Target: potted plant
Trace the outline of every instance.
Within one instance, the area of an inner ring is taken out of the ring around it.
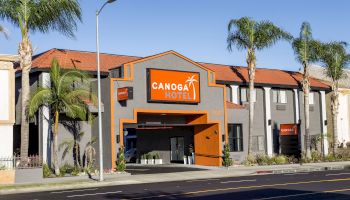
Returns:
[[[184,164],[187,164],[187,158],[184,154],[183,158]]]
[[[162,159],[160,157],[159,153],[155,153],[153,157],[154,159],[155,164],[162,164]]]
[[[143,164],[147,164],[147,159],[145,154],[142,154],[141,156],[140,163]]]
[[[148,164],[154,164],[154,160],[152,155],[149,153],[147,155],[146,153],[147,163]]]

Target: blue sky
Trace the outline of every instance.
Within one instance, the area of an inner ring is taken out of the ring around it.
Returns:
[[[126,55],[147,56],[169,50],[174,50],[196,61],[222,64],[245,65],[245,52],[236,51],[228,52],[226,47],[227,27],[228,20],[248,16],[256,20],[269,20],[294,35],[298,36],[301,23],[305,21],[311,22],[314,38],[324,41],[338,40],[350,42],[350,1],[344,0],[323,1],[315,0],[295,0],[291,1],[271,0],[262,1],[257,0],[132,0],[119,0],[106,7],[100,17],[101,52]],[[35,32],[31,37],[36,54],[52,48],[61,48],[90,51],[95,51],[95,10],[103,4],[104,0],[80,0],[83,13],[83,23],[79,25],[76,35],[76,39],[72,40],[54,32],[45,35]],[[276,45],[257,54],[257,67],[264,68],[278,68],[288,70],[298,70],[300,66],[296,61],[290,45],[286,42],[278,42]],[[9,41],[0,36],[0,54],[16,54],[20,39],[19,29],[6,22],[0,20],[0,23],[8,29],[11,35]]]

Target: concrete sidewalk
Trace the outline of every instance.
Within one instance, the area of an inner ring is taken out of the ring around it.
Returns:
[[[322,163],[296,164],[265,166],[233,166],[228,168],[220,167],[186,166],[189,167],[196,167],[206,169],[208,169],[203,171],[192,171],[171,173],[153,174],[127,175],[111,175],[105,176],[105,182],[98,182],[94,180],[87,180],[85,177],[84,180],[76,180],[72,179],[68,181],[66,180],[59,182],[39,184],[28,184],[5,186],[0,186],[0,194],[20,193],[45,191],[60,190],[95,187],[121,185],[140,184],[148,183],[163,182],[178,181],[202,179],[207,179],[228,177],[251,176],[251,175],[266,174],[292,173],[331,170],[341,170],[350,168],[350,161],[346,162],[328,162]]]

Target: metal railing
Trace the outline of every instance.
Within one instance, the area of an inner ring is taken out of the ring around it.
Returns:
[[[36,155],[31,155],[33,156],[28,156],[27,158],[23,158],[19,156],[0,157],[0,170],[9,169],[25,169],[38,168],[42,167],[42,159],[40,156]]]

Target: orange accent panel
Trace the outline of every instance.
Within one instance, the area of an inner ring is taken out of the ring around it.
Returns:
[[[221,135],[219,129],[219,123],[215,124],[209,125],[201,125],[195,126],[194,131],[194,141],[195,155],[196,153],[195,159],[195,163],[199,165],[214,166],[220,166],[222,165],[221,154],[222,154],[221,149]]]

